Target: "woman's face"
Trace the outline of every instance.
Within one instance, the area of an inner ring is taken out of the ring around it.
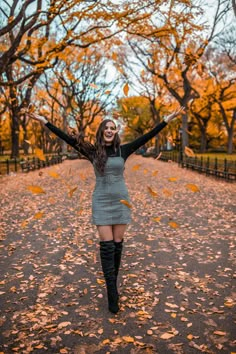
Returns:
[[[103,138],[105,142],[106,145],[111,145],[114,139],[115,135],[117,132],[117,130],[115,124],[111,121],[106,123],[105,129],[103,133]]]

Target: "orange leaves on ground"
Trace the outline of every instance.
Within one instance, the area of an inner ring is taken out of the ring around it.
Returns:
[[[157,197],[158,195],[159,194],[155,191],[149,186],[147,186],[148,191],[151,196],[153,197]]]
[[[43,161],[46,161],[46,157],[44,155],[43,151],[41,149],[37,148],[35,148],[35,153],[36,157]]]
[[[153,178],[155,176],[157,176],[158,172],[158,170],[154,171],[152,173]]]
[[[36,194],[45,194],[45,191],[39,186],[27,186],[27,189],[33,193]]]
[[[170,227],[171,227],[175,229],[179,228],[180,227],[179,224],[173,221],[172,221],[168,223]]]
[[[186,188],[190,189],[192,192],[200,192],[200,191],[199,187],[193,184],[186,184]]]
[[[161,220],[161,217],[155,217],[154,216],[153,221],[158,222],[162,221]]]
[[[141,164],[137,164],[136,166],[135,164],[132,168],[132,171],[136,171],[140,169]]]
[[[186,156],[191,157],[195,157],[195,152],[194,154],[193,150],[186,146],[184,150],[184,154],[185,152]]]
[[[134,342],[134,338],[129,336],[123,336],[122,338],[125,342],[129,343],[133,343]]]
[[[77,189],[78,187],[77,186],[69,190],[68,195],[71,199],[72,198],[73,194]]]
[[[176,177],[170,177],[169,179],[168,177],[168,181],[173,182],[175,182],[179,179]]]
[[[120,202],[121,203],[125,205],[129,208],[132,208],[132,205],[126,200],[121,199]]]
[[[128,83],[126,83],[123,88],[123,91],[126,97],[127,95],[128,97],[129,87]]]
[[[105,282],[105,280],[103,279],[97,279],[97,283],[100,285],[104,284]]]
[[[217,330],[212,333],[219,336],[225,336],[227,333],[223,331],[222,331]]]
[[[27,220],[25,220],[21,222],[21,228],[24,228],[28,225],[29,221]]]
[[[33,219],[40,219],[44,216],[44,212],[38,212],[34,215]]]
[[[172,332],[165,332],[167,333],[163,333],[160,337],[162,339],[167,340],[172,338],[176,335]]]
[[[173,192],[172,192],[167,189],[163,189],[163,191],[162,191],[165,196],[167,197],[171,197],[173,194]]]
[[[51,170],[52,171],[48,171],[48,173],[51,177],[56,179],[60,178],[59,174],[55,171]]]
[[[59,322],[58,329],[61,329],[67,327],[69,325],[71,325],[71,322],[61,322],[60,324]]]

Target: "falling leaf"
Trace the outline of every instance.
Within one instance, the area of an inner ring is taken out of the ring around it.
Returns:
[[[191,157],[195,157],[195,152],[194,154],[193,150],[186,146],[184,150],[184,151],[186,155],[186,156]]]
[[[46,161],[46,157],[44,155],[43,151],[41,149],[37,148],[35,148],[35,153],[36,157],[43,161]]]
[[[149,186],[147,186],[148,191],[150,194],[151,195],[154,197],[157,197],[158,195],[159,194],[155,191]]]
[[[136,171],[140,169],[141,164],[138,164],[132,167],[132,171]]]
[[[113,60],[116,61],[118,57],[117,53],[113,52],[111,57],[112,57]]]
[[[126,97],[127,95],[128,97],[129,87],[128,83],[126,83],[123,88],[123,91]]]
[[[122,106],[125,112],[128,112],[128,109],[126,105],[124,104],[122,104]]]
[[[39,186],[27,186],[27,189],[31,191],[32,193],[37,194],[42,194],[46,192]]]
[[[77,189],[78,187],[77,186],[69,190],[68,195],[71,199],[72,198],[73,194]]]
[[[168,177],[168,181],[173,182],[175,182],[179,179],[176,177],[170,177],[169,179]]]
[[[168,223],[170,227],[175,228],[173,229],[179,228],[179,224],[175,222],[172,221]]]
[[[186,188],[187,188],[194,192],[200,192],[200,191],[199,187],[193,184],[186,184]]]
[[[56,179],[60,178],[59,174],[57,172],[53,171],[48,171],[48,174],[52,177]]]
[[[121,203],[125,205],[129,208],[132,208],[132,205],[126,200],[122,200],[124,199],[120,200],[120,204]]]
[[[136,116],[133,120],[132,124],[135,125],[137,125],[139,122],[139,116]]]
[[[27,144],[31,145],[32,143],[28,140],[24,140]]]
[[[33,219],[40,219],[44,216],[44,212],[38,212],[34,215]]]
[[[95,89],[98,89],[98,86],[96,84],[92,83],[90,83],[89,86]]]
[[[112,93],[111,92],[110,90],[107,90],[103,93],[108,94]]]

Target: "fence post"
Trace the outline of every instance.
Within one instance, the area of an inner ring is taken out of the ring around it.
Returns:
[[[228,167],[227,160],[225,157],[224,162],[224,177],[227,178],[228,178]]]
[[[7,158],[6,162],[7,174],[9,175],[10,170],[9,169],[9,160]]]
[[[206,175],[208,175],[209,168],[210,164],[210,159],[211,158],[207,157],[206,168]]]

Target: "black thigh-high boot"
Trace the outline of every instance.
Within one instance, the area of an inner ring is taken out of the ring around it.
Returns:
[[[118,299],[118,295],[116,283],[115,266],[114,262],[115,256],[115,247],[113,239],[112,241],[101,241],[100,244],[100,252],[101,262],[107,289],[108,301],[109,308],[110,312],[115,313],[119,312]]]
[[[115,269],[116,279],[118,276],[120,266],[122,253],[123,247],[123,240],[120,242],[114,242],[115,246],[115,259],[114,257],[115,263]]]

